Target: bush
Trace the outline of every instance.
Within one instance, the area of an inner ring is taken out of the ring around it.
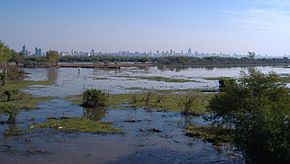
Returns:
[[[214,114],[208,119],[213,122],[211,123],[233,128],[234,132],[234,142],[237,148],[242,151],[248,163],[290,163],[290,99],[288,89],[285,84],[280,82],[282,80],[274,73],[263,74],[263,73],[255,69],[249,69],[249,74],[242,73],[243,77],[239,80],[235,81],[225,82],[220,93],[215,96],[209,103],[209,108]]]
[[[107,105],[108,98],[108,94],[105,93],[100,90],[92,89],[88,89],[90,90],[86,90],[83,94],[83,97],[82,106],[87,107],[103,107]]]
[[[182,109],[182,114],[187,115],[199,115],[198,113],[194,108],[195,104],[196,106],[197,100],[196,102],[197,96],[190,94],[192,93],[187,93],[187,94],[184,100],[182,100],[179,104],[179,105]]]

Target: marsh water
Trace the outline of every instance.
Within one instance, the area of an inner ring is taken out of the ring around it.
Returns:
[[[85,69],[69,68],[42,68],[24,69],[27,74],[27,80],[49,80],[55,82],[51,85],[47,86],[31,86],[23,90],[36,96],[51,96],[54,98],[46,102],[39,103],[36,110],[24,111],[20,112],[17,116],[16,125],[5,124],[0,126],[0,163],[243,163],[243,157],[229,145],[221,145],[217,146],[185,135],[184,128],[188,123],[194,122],[198,124],[207,124],[201,117],[185,117],[179,113],[175,112],[161,112],[147,111],[143,109],[136,109],[131,107],[127,104],[123,104],[121,110],[113,109],[109,107],[102,110],[92,110],[83,108],[66,100],[66,96],[79,95],[86,89],[91,88],[101,89],[113,94],[120,93],[141,92],[147,89],[162,90],[191,89],[215,89],[219,86],[217,80],[209,80],[210,78],[223,77],[230,77],[239,78],[241,70],[246,70],[246,68],[235,67],[229,68],[210,68],[162,69],[155,67],[145,69],[135,68],[122,68],[118,70]],[[58,118],[63,117],[87,117],[94,120],[98,120],[106,122],[112,122],[114,127],[122,129],[123,133],[117,134],[67,133],[49,129],[34,129],[33,133],[29,133],[19,136],[4,136],[4,131],[11,130],[18,128],[29,128],[34,123],[44,122],[50,117]],[[194,82],[169,82],[149,80],[140,77],[154,77],[159,76],[177,79],[187,79],[194,80]],[[274,67],[256,67],[264,72],[274,71],[280,74],[290,74],[290,68]],[[7,116],[1,114],[0,119],[4,120]],[[152,128],[161,130],[157,132],[151,131]],[[127,120],[136,120],[133,122]]]

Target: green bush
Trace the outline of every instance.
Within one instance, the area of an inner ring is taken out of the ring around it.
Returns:
[[[92,89],[88,89],[90,90],[86,90],[83,94],[82,106],[87,107],[103,107],[107,105],[108,99],[108,94],[107,94],[100,90]]]
[[[209,109],[214,113],[209,119],[212,123],[227,127],[233,128],[234,132],[234,142],[237,148],[242,151],[248,163],[290,163],[290,99],[288,89],[284,83],[281,83],[279,77],[274,73],[263,74],[263,73],[254,69],[249,69],[249,74],[242,73],[243,77],[239,80],[235,81],[225,82],[223,88],[220,93],[215,96],[209,103]]]

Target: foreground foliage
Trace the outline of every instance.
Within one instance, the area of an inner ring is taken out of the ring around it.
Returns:
[[[50,119],[46,122],[38,124],[36,124],[32,127],[37,128],[51,128],[63,131],[70,132],[78,132],[97,133],[119,133],[122,131],[118,129],[112,127],[112,123],[106,122],[102,122],[94,121],[84,118],[66,118],[64,119]]]
[[[214,124],[220,126],[233,127],[235,135],[234,136],[234,143],[244,154],[248,162],[253,163],[290,163],[290,99],[287,87],[275,73],[264,74],[256,69],[250,69],[248,74],[242,73],[243,77],[237,81],[233,80],[224,82],[221,88],[221,92],[212,99],[209,104],[209,109],[213,111],[213,115],[208,119]]]

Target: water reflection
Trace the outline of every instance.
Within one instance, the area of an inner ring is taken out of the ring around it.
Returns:
[[[48,68],[47,73],[47,80],[55,83],[57,81],[58,77],[58,73],[57,68],[51,67],[53,68]]]
[[[106,110],[103,108],[84,108],[83,111],[84,116],[89,119],[92,120],[96,121],[100,121],[102,118],[106,116]]]

